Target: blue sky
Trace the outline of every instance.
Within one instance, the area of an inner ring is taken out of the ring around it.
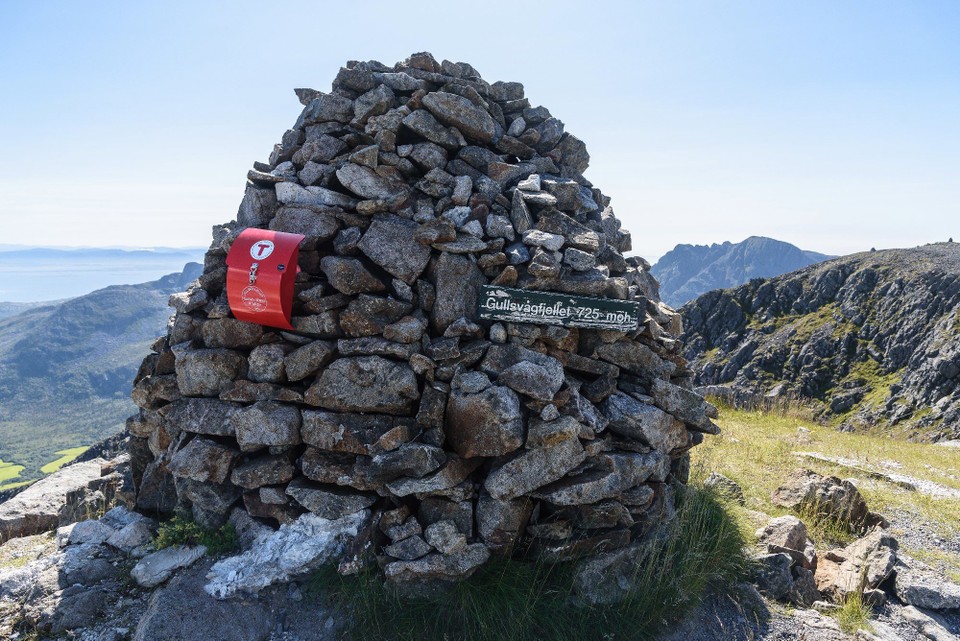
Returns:
[[[391,64],[418,50],[473,64],[487,80],[520,80],[533,104],[544,104],[587,144],[593,160],[586,176],[610,196],[640,255],[655,258],[681,242],[702,244],[766,234],[817,251],[840,254],[878,247],[910,246],[960,235],[960,2],[482,2],[162,2],[0,2],[0,223],[0,243],[59,245],[206,246],[211,225],[234,218],[251,162],[264,159],[301,110],[291,88],[301,85],[326,90],[346,59],[375,59]]]

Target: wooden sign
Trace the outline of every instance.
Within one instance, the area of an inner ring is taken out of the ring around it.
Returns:
[[[633,301],[593,298],[485,285],[481,287],[478,303],[479,318],[513,322],[615,330],[627,332],[638,329],[640,316],[640,303]]]

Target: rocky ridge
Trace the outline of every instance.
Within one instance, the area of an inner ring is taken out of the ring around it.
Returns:
[[[136,377],[133,398],[142,410],[128,422],[138,509],[159,514],[188,509],[199,523],[214,528],[239,511],[280,529],[272,540],[278,546],[316,519],[353,528],[353,515],[365,515],[355,537],[355,556],[375,555],[388,582],[400,589],[423,590],[467,576],[492,556],[528,555],[557,562],[628,547],[673,514],[673,483],[686,482],[687,450],[715,430],[715,409],[689,390],[690,373],[679,351],[680,318],[657,298],[656,282],[643,259],[623,258],[631,243],[603,193],[582,176],[590,161],[585,145],[545,108],[531,106],[518,82],[486,83],[468,63],[439,62],[423,52],[391,67],[375,62],[351,62],[338,73],[331,93],[297,89],[304,110],[265,163],[254,163],[236,220],[216,228],[203,273],[194,286],[170,299],[177,314]],[[224,291],[227,251],[241,230],[253,227],[303,234],[291,333],[232,319]],[[478,290],[484,284],[640,302],[641,326],[630,332],[483,321],[476,316]],[[237,573],[223,567],[209,589],[223,594],[242,588],[234,584]]]
[[[683,307],[685,355],[692,361],[698,385],[731,398],[798,398],[816,405],[821,415],[851,429],[876,425],[893,426],[912,437],[923,439],[956,439],[960,434],[960,340],[960,246],[952,242],[912,248],[867,252],[838,258],[768,280],[757,280],[733,289],[710,292]]]

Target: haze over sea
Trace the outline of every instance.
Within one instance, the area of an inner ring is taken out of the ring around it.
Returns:
[[[0,251],[0,302],[33,302],[57,300],[79,296],[110,285],[131,284],[153,281],[167,274],[181,271],[187,262],[203,262],[204,248],[150,248],[144,249],[76,248],[65,249],[1,246]]]

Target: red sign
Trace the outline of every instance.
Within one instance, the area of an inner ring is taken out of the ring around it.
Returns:
[[[290,320],[292,308],[295,278],[299,270],[297,263],[300,242],[304,239],[304,235],[249,228],[243,231],[232,245],[227,257],[227,299],[234,317],[240,320],[283,329],[293,329]]]

